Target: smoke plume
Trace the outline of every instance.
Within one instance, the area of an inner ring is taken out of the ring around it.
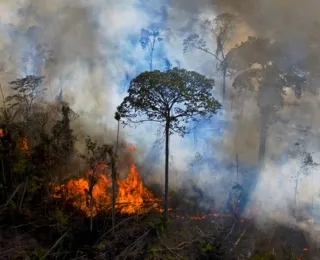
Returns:
[[[233,0],[170,1],[166,2],[154,0],[145,1],[131,0],[116,1],[112,0],[79,1],[47,0],[29,0],[17,2],[7,0],[0,2],[1,32],[0,49],[0,79],[3,86],[12,79],[30,74],[45,75],[48,88],[47,99],[53,102],[60,93],[80,116],[80,121],[75,122],[75,131],[80,135],[90,134],[103,141],[115,140],[116,122],[113,118],[116,107],[122,101],[130,80],[141,72],[148,69],[147,53],[141,48],[139,41],[141,28],[148,28],[153,22],[171,30],[165,37],[165,42],[156,48],[154,67],[164,69],[163,58],[167,58],[186,68],[216,79],[216,89],[218,99],[221,80],[220,74],[215,72],[216,61],[204,53],[194,50],[187,54],[183,53],[183,39],[193,32],[199,32],[201,22],[223,12],[231,12],[241,17],[229,48],[251,36],[266,37],[278,42],[292,53],[287,65],[295,63],[314,53],[319,41],[316,30],[320,20],[317,12],[320,4],[316,1],[302,2],[298,0],[241,1]],[[191,180],[201,187],[207,196],[223,201],[228,197],[228,191],[235,181],[239,182],[253,178],[247,169],[256,167],[258,158],[260,122],[261,118],[254,93],[249,91],[239,94],[232,90],[232,79],[228,79],[227,91],[228,95],[221,114],[197,128],[197,132],[187,138],[171,137],[171,188],[179,188]],[[311,152],[316,162],[319,144],[318,129],[320,125],[318,92],[315,87],[318,82],[317,76],[313,76],[311,82],[313,92],[307,90],[299,101],[289,90],[285,98],[285,104],[279,112],[281,118],[269,128],[267,143],[267,163],[254,186],[250,199],[261,202],[265,211],[274,212],[280,207],[283,211],[281,216],[291,220],[290,213],[294,198],[295,182],[290,179],[299,172],[303,152]],[[138,163],[142,165],[149,181],[163,183],[162,163],[163,147],[154,145],[156,129],[155,125],[146,125],[133,129],[121,129],[121,138],[137,145]],[[315,197],[320,188],[315,183],[315,173],[310,170],[308,177],[301,177],[299,201],[305,206]],[[209,47],[215,50],[215,38],[209,35],[205,35]],[[312,73],[317,71],[318,62],[307,64]],[[191,164],[197,151],[203,158]]]

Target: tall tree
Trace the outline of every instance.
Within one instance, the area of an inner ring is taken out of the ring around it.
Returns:
[[[163,29],[159,28],[159,26],[154,25],[149,29],[142,28],[141,31],[140,43],[142,47],[142,48],[147,50],[149,55],[149,66],[151,72],[153,69],[153,58],[156,44],[162,42],[164,39],[164,33],[169,30],[167,29]]]
[[[210,32],[215,37],[216,41],[216,50],[214,51],[209,48],[205,39],[196,33],[191,34],[183,41],[184,51],[185,52],[192,48],[194,48],[206,53],[212,56],[218,63],[217,69],[222,75],[222,96],[224,101],[226,93],[226,82],[228,67],[228,63],[226,58],[227,54],[227,44],[230,43],[234,29],[238,20],[237,16],[227,13],[222,13],[214,19],[209,19],[204,22],[202,26],[205,30]]]
[[[218,101],[216,101],[212,95],[212,91],[214,86],[214,80],[208,78],[193,71],[189,71],[182,69],[174,68],[163,72],[159,71],[145,72],[141,74],[131,81],[127,95],[117,110],[123,119],[123,124],[141,123],[146,121],[159,123],[165,129],[165,190],[164,221],[166,222],[168,218],[168,194],[169,172],[169,138],[171,134],[176,133],[183,136],[187,133],[187,124],[192,121],[197,121],[201,118],[209,118],[213,116],[221,106]]]
[[[290,54],[285,51],[279,44],[273,43],[267,39],[249,37],[247,41],[241,43],[230,50],[226,58],[230,69],[238,75],[234,78],[233,87],[241,90],[246,88],[256,93],[257,100],[257,104],[259,108],[260,116],[260,130],[259,153],[259,162],[261,167],[265,159],[267,135],[269,127],[279,119],[279,111],[284,105],[285,88],[289,88],[293,89],[297,98],[301,98],[303,87],[306,81],[305,75],[292,64],[286,62],[287,58]]]
[[[114,228],[115,226],[115,212],[117,187],[116,182],[117,176],[116,161],[118,157],[119,136],[120,126],[120,122],[121,118],[120,114],[116,112],[114,119],[117,121],[117,136],[115,150],[114,155],[111,162],[111,166],[112,182],[112,227]],[[114,229],[113,230],[112,232],[114,232]]]

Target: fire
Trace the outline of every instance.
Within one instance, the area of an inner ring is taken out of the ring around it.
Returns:
[[[77,180],[71,180],[64,184],[55,188],[55,192],[54,197],[64,199],[83,211],[88,216],[94,216],[103,210],[110,209],[112,198],[111,194],[112,184],[110,174],[107,174],[107,166],[102,164],[98,168],[95,173],[91,171],[81,178]],[[121,213],[133,214],[147,211],[153,208],[158,208],[158,204],[159,200],[144,186],[140,175],[134,163],[131,161],[131,166],[126,179],[122,180],[117,180],[117,185],[116,208]],[[90,178],[97,180],[92,189],[92,202],[91,204],[91,196],[89,190]],[[151,205],[147,203],[151,201]]]
[[[22,151],[27,153],[29,152],[28,141],[27,137],[25,136],[21,138],[20,137],[17,143],[18,148]],[[0,130],[0,137],[4,137],[4,131],[1,127]]]
[[[95,173],[91,170],[81,178],[77,180],[71,180],[61,186],[55,187],[55,191],[54,198],[62,198],[84,212],[89,216],[91,215],[95,215],[105,206],[111,201],[111,195],[107,191],[108,187],[111,187],[111,183],[103,173],[106,169],[106,165],[99,165],[97,168]],[[93,176],[97,176],[95,184],[92,189],[92,194],[93,202],[94,203],[90,204],[89,183],[90,183],[89,178]]]
[[[130,170],[126,179],[118,181],[118,191],[117,202],[120,209],[121,207],[121,213],[135,213],[141,210],[146,202],[151,202],[153,207],[157,207],[158,205],[156,202],[157,200],[150,191],[147,190],[144,186],[140,176],[137,170],[135,165],[132,163]]]
[[[28,141],[26,137],[23,137],[19,142],[19,146],[20,150],[27,152],[29,151],[28,145]]]
[[[130,145],[129,150],[134,151],[136,150],[136,147],[132,145]]]

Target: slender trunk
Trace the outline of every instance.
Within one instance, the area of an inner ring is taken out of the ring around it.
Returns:
[[[28,183],[28,177],[27,175],[24,188],[20,203],[19,208],[19,213],[21,210],[22,204],[23,202],[27,187]]]
[[[262,169],[264,165],[264,162],[266,150],[267,132],[267,126],[264,119],[262,118],[261,117],[260,130],[260,134],[259,151],[259,165],[260,169]]]
[[[112,170],[111,168],[112,174],[112,228],[116,227],[115,226],[115,214],[116,198],[116,180],[115,167],[114,163],[115,164],[113,157],[112,159]],[[112,233],[114,233],[114,229],[113,228]]]
[[[150,54],[150,71],[154,70],[153,69],[153,57],[154,49],[156,40],[155,36],[152,41],[151,49]]]
[[[296,178],[295,188],[294,195],[294,217],[296,217],[297,207],[297,197],[298,191],[299,181],[301,168],[300,171],[298,171]]]
[[[239,180],[239,166],[238,168],[239,164],[238,157],[238,153],[236,153],[236,169],[237,179],[237,183]]]
[[[1,167],[2,169],[3,183],[4,188],[6,185],[6,181],[4,167],[3,158],[1,158]]]
[[[94,231],[93,230],[93,196],[92,191],[91,189],[90,196],[90,232]]]
[[[153,69],[153,49],[151,50],[150,59],[150,71],[154,70]]]
[[[225,100],[226,90],[226,80],[227,68],[225,65],[223,68],[223,77],[222,92],[222,97],[223,101]]]
[[[169,174],[169,135],[170,123],[170,119],[167,119],[165,130],[165,194],[164,213],[164,223],[167,223],[168,219],[168,192]]]
[[[6,182],[5,171],[4,167],[3,158],[1,158],[1,165],[2,171],[3,183],[3,187],[2,191],[3,189],[3,195],[2,193],[4,200],[7,198],[7,187]]]
[[[117,190],[116,183],[116,162],[118,150],[119,134],[120,120],[118,120],[117,136],[115,152],[115,158],[112,158],[112,229],[112,233],[114,233],[115,221],[115,215],[116,197],[116,188]]]

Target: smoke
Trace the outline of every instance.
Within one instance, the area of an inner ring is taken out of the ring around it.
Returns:
[[[296,0],[242,1],[232,0],[170,1],[166,2],[154,0],[145,1],[131,0],[116,1],[112,0],[78,1],[54,0],[54,6],[50,0],[29,0],[17,2],[7,0],[0,3],[1,32],[0,47],[0,79],[2,84],[27,74],[44,74],[49,91],[46,99],[53,101],[62,90],[63,97],[80,116],[79,121],[75,122],[74,129],[79,136],[89,134],[103,141],[115,140],[117,123],[113,118],[116,107],[121,103],[130,79],[148,68],[147,54],[141,47],[139,41],[141,28],[147,28],[153,23],[157,23],[166,28],[171,28],[163,43],[156,48],[154,65],[158,70],[164,67],[163,58],[167,58],[175,64],[175,60],[184,68],[196,71],[216,79],[216,89],[220,88],[221,78],[215,71],[215,61],[204,53],[194,51],[183,55],[183,40],[190,33],[199,31],[200,22],[224,12],[235,12],[240,18],[230,48],[250,35],[268,37],[279,42],[294,54],[288,61],[288,65],[301,59],[314,51],[315,45],[319,40],[315,34],[315,30],[320,18],[317,13],[320,4],[316,1],[303,2]],[[228,98],[224,105],[222,113],[209,122],[198,126],[198,132],[186,138],[172,137],[170,184],[173,189],[184,186],[190,179],[202,187],[206,195],[222,201],[226,199],[228,190],[234,182],[248,179],[246,169],[255,167],[258,159],[260,120],[260,116],[254,93],[246,92],[240,95],[232,90],[230,78],[227,85]],[[276,211],[278,205],[285,211],[281,214],[289,219],[293,196],[294,182],[288,177],[295,174],[300,166],[300,151],[316,152],[319,146],[318,135],[320,120],[318,115],[319,103],[318,95],[306,91],[301,100],[297,100],[291,92],[287,91],[284,108],[280,110],[281,120],[271,126],[268,133],[267,146],[267,156],[268,162],[258,179],[251,181],[255,187],[250,199],[261,201],[263,208],[269,212]],[[154,146],[156,129],[155,125],[146,125],[133,129],[121,129],[120,138],[137,145],[136,160],[142,165],[148,181],[163,183],[163,146]],[[301,184],[299,199],[306,205],[319,191],[314,180],[309,176]],[[204,157],[196,163],[197,167],[189,166],[197,151]],[[206,35],[208,46],[215,50],[215,40],[211,35]],[[315,72],[317,64],[310,64],[310,68]],[[309,190],[308,196],[304,196],[302,190]],[[317,79],[313,78],[313,84],[317,85]]]
[[[246,40],[247,36],[266,37],[276,42],[291,54],[283,64],[288,67],[310,56],[305,64],[309,71],[309,80],[312,84],[304,93],[301,99],[297,99],[290,90],[285,90],[284,105],[278,112],[280,119],[269,127],[266,145],[267,147],[265,168],[261,171],[257,180],[257,172],[249,173],[247,169],[257,167],[261,119],[255,93],[248,91],[241,94],[232,90],[233,79],[229,79],[227,88],[228,96],[223,107],[228,123],[225,127],[221,122],[218,127],[223,128],[223,138],[218,138],[212,130],[217,124],[218,120],[214,120],[206,126],[207,130],[198,131],[198,138],[203,140],[206,144],[206,148],[200,149],[198,144],[195,149],[216,163],[220,163],[224,165],[223,169],[215,169],[206,160],[199,161],[199,167],[194,171],[198,175],[192,178],[212,197],[222,199],[227,192],[219,190],[219,186],[229,190],[233,181],[238,180],[235,174],[237,166],[240,175],[239,182],[253,187],[246,210],[249,215],[251,205],[260,202],[261,213],[255,213],[258,222],[262,224],[266,220],[274,220],[280,223],[301,226],[294,216],[293,211],[294,207],[306,218],[316,218],[317,214],[314,209],[318,202],[314,202],[312,211],[309,207],[312,201],[316,201],[320,190],[316,176],[317,168],[308,170],[308,176],[300,176],[301,180],[296,190],[295,179],[299,173],[304,152],[318,153],[319,145],[319,116],[317,112],[319,110],[318,77],[316,73],[319,69],[319,54],[316,50],[319,45],[319,38],[316,32],[320,21],[318,13],[319,1],[308,1],[274,0],[268,1],[205,0],[201,1],[170,1],[170,8],[177,11],[170,21],[178,27],[179,37],[183,37],[192,32],[201,32],[198,25],[207,18],[214,18],[216,14],[227,12],[235,13],[242,20],[238,24],[235,34],[229,47]],[[215,62],[206,55],[198,52],[192,52],[189,57],[196,61],[196,54],[204,63],[198,63],[196,70],[207,75],[213,75],[217,82],[217,89],[221,83],[218,74],[213,74]],[[211,50],[215,50],[215,40],[209,35],[204,35]],[[273,97],[271,94],[265,101],[270,103]],[[319,161],[317,154],[313,154],[314,160]],[[209,182],[211,189],[205,189]]]

